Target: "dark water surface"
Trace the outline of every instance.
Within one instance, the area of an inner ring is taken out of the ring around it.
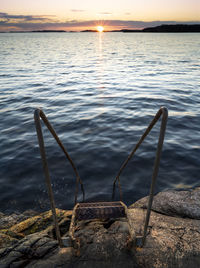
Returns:
[[[23,211],[27,209],[45,210],[49,207],[33,118],[34,109],[39,106],[45,112],[75,163],[85,186],[87,200],[110,199],[112,190],[112,182],[122,163],[138,140],[160,106],[165,105],[169,110],[169,118],[156,191],[172,188],[185,188],[200,185],[200,38],[199,34],[188,33],[184,34],[134,33],[130,34],[118,33],[18,33],[0,34],[0,136],[1,140],[0,161],[0,211]],[[148,194],[159,128],[159,123],[153,130],[121,176],[121,181],[125,202],[129,204]],[[71,208],[74,200],[75,177],[72,169],[50,134],[45,129],[44,133],[57,207],[66,209]]]

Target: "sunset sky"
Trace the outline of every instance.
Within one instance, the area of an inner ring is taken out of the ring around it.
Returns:
[[[51,29],[58,30],[74,30],[76,31],[88,29],[95,29],[96,26],[103,24],[106,30],[123,29],[138,29],[151,26],[156,26],[165,23],[200,23],[200,0],[130,0],[60,0],[0,0],[0,31],[5,31],[14,30],[19,31]]]

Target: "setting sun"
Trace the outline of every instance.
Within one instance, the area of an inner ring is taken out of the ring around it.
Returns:
[[[99,32],[103,32],[104,31],[104,27],[102,26],[97,26],[97,31]]]

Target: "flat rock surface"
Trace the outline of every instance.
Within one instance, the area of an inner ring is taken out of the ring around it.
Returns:
[[[158,267],[162,268],[167,267],[196,267],[194,268],[200,267],[200,221],[187,218],[183,218],[168,216],[158,213],[152,211],[148,229],[148,233],[145,246],[141,249],[140,248],[136,248],[135,256],[138,264],[142,267]],[[137,236],[139,236],[143,234],[144,223],[146,215],[146,209],[137,208],[129,209],[129,216],[131,220],[132,224],[132,228],[134,228]]]
[[[192,190],[178,191],[173,190],[161,192],[156,195],[155,196],[153,201],[152,210],[156,211],[157,212],[168,215],[193,218],[194,219],[200,219],[200,187],[197,188]],[[130,207],[134,208],[138,207],[147,209],[148,197],[144,197],[135,203],[131,206]]]

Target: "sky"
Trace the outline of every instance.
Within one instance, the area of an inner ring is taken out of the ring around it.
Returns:
[[[0,31],[19,31],[42,30],[55,30],[78,31],[89,29],[95,29],[97,25],[103,25],[106,30],[131,29],[141,29],[146,27],[155,26],[163,24],[190,23],[200,23],[200,0],[0,0]]]

